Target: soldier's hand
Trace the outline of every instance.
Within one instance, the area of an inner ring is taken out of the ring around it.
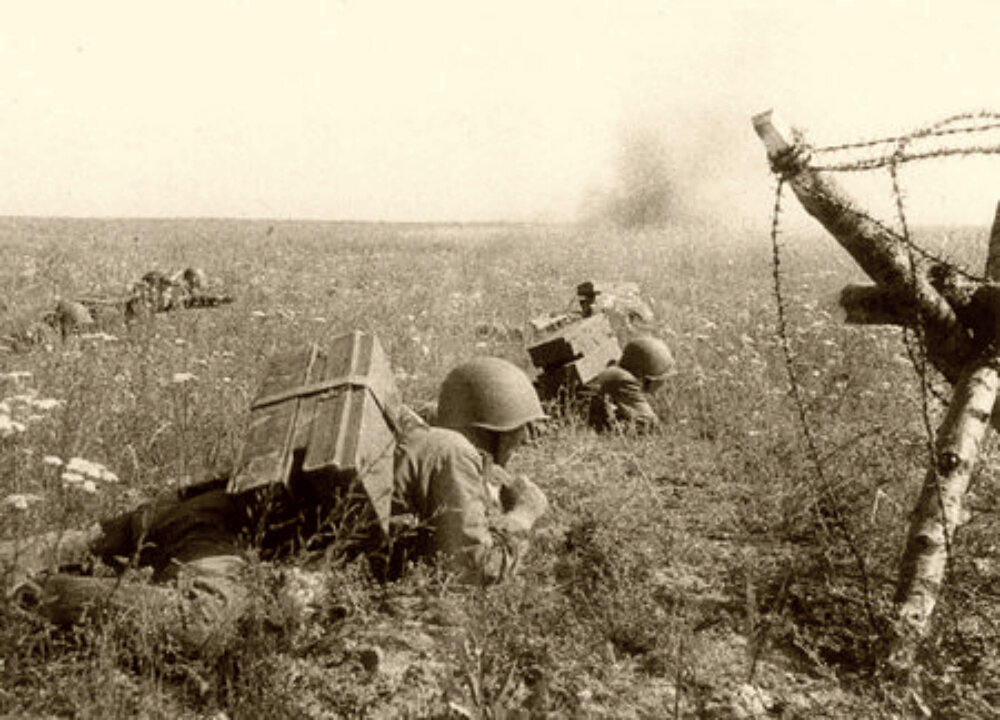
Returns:
[[[525,515],[533,521],[545,513],[548,507],[548,501],[543,491],[524,475],[517,475],[500,488],[500,501],[505,513],[517,512]]]

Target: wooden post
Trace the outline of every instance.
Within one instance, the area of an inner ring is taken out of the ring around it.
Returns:
[[[912,640],[925,634],[940,591],[957,530],[969,518],[963,503],[998,392],[1000,355],[995,345],[956,386],[950,406],[938,434],[935,463],[927,474],[918,504],[913,514],[898,579],[896,598],[903,641],[896,652],[907,658]],[[1000,280],[1000,203],[991,232],[986,269],[987,280]]]
[[[913,514],[897,586],[896,600],[905,644],[925,634],[938,597],[957,530],[968,519],[963,504],[966,492],[997,395],[998,379],[996,364],[1000,359],[996,356],[971,371],[957,384],[948,412],[939,430],[935,462],[926,475],[922,492]]]
[[[844,322],[848,324],[877,325],[914,325],[918,319],[916,314],[905,298],[878,285],[867,285],[853,284],[844,287],[840,294],[839,303],[846,315]]]
[[[969,303],[969,289],[946,282],[941,283],[941,293],[931,282],[931,276],[946,276],[950,281],[952,272],[922,256],[912,258],[902,237],[870,218],[860,209],[828,174],[808,168],[808,149],[804,144],[789,142],[787,131],[780,129],[769,111],[753,117],[754,127],[764,144],[772,163],[790,185],[804,208],[825,227],[875,282],[893,294],[906,297],[923,322],[931,362],[953,383],[960,377],[963,367],[973,355],[974,348],[951,303],[960,305]]]
[[[853,310],[858,321],[890,322],[923,327],[929,360],[955,385],[953,397],[937,435],[934,458],[912,517],[897,584],[896,603],[901,633],[891,659],[908,663],[916,640],[926,634],[943,582],[958,528],[966,522],[965,495],[989,424],[1000,427],[996,409],[1000,375],[1000,208],[998,204],[990,237],[985,283],[961,277],[949,265],[911,254],[904,239],[860,211],[827,174],[808,168],[808,149],[803,143],[790,143],[774,123],[770,111],[753,117],[754,127],[764,143],[773,166],[791,186],[804,208],[832,234],[875,282],[876,286],[849,286],[840,300],[850,316]]]
[[[993,223],[988,246],[988,255],[986,265],[986,277],[991,281],[996,282],[1000,282],[1000,202],[998,202]]]

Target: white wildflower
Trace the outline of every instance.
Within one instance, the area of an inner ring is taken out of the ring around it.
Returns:
[[[7,415],[0,415],[0,438],[6,438],[19,433],[23,433],[26,428],[24,424],[13,420]]]
[[[33,399],[29,402],[32,406],[40,410],[46,411],[50,411],[63,404],[63,401],[52,398],[45,398],[41,399]]]
[[[35,494],[25,493],[16,493],[6,496],[0,503],[0,505],[9,506],[20,511],[24,511],[28,509],[31,504],[42,501],[41,497]]]
[[[174,342],[176,346],[182,346],[187,344],[186,340],[182,338],[176,338]]]
[[[266,312],[259,310],[254,310],[251,314],[253,317],[258,318],[264,318],[267,316]]]
[[[78,486],[80,490],[89,494],[93,494],[97,492],[97,487],[93,480],[86,480]]]
[[[79,336],[82,341],[92,341],[97,342],[101,341],[106,342],[118,341],[118,337],[104,332],[99,332],[97,333],[84,333]]]
[[[0,402],[0,415],[10,415],[11,409],[9,403],[5,400]]]
[[[62,459],[57,456],[51,455],[45,455],[42,460],[43,464],[53,467],[61,467],[63,463]]]
[[[62,473],[61,478],[64,484],[69,485],[75,485],[83,482],[86,478],[78,472],[70,471],[67,470]]]
[[[66,481],[66,474],[70,474],[74,476],[78,476],[81,480],[69,480],[69,482],[76,482],[87,479],[109,483],[115,483],[119,482],[118,476],[101,464],[83,459],[84,458],[75,457],[70,459],[66,467],[66,471],[62,477]]]
[[[198,378],[194,374],[186,372],[180,372],[174,374],[172,378],[172,382],[176,384],[182,384],[196,380]]]
[[[71,472],[86,475],[91,473],[93,469],[93,465],[91,462],[79,457],[72,457],[69,461],[66,467],[67,472]]]

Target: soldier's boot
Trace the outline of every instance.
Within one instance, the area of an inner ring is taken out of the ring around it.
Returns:
[[[0,579],[3,583],[5,593],[9,595],[15,592],[16,588],[33,577],[47,570],[57,570],[61,567],[86,564],[90,559],[92,546],[102,534],[101,526],[96,524],[86,530],[51,531],[47,533],[0,542]]]

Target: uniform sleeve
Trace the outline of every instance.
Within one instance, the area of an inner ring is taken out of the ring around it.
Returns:
[[[638,383],[634,381],[615,383],[610,399],[615,408],[615,419],[626,424],[641,430],[652,429],[658,425],[659,420]]]
[[[524,534],[513,527],[508,528],[503,516],[489,512],[496,507],[489,494],[483,472],[484,461],[477,453],[454,451],[443,457],[430,486],[431,519],[435,552],[449,557],[449,561],[465,582],[476,584],[488,584],[499,581],[514,569],[525,545]]]

